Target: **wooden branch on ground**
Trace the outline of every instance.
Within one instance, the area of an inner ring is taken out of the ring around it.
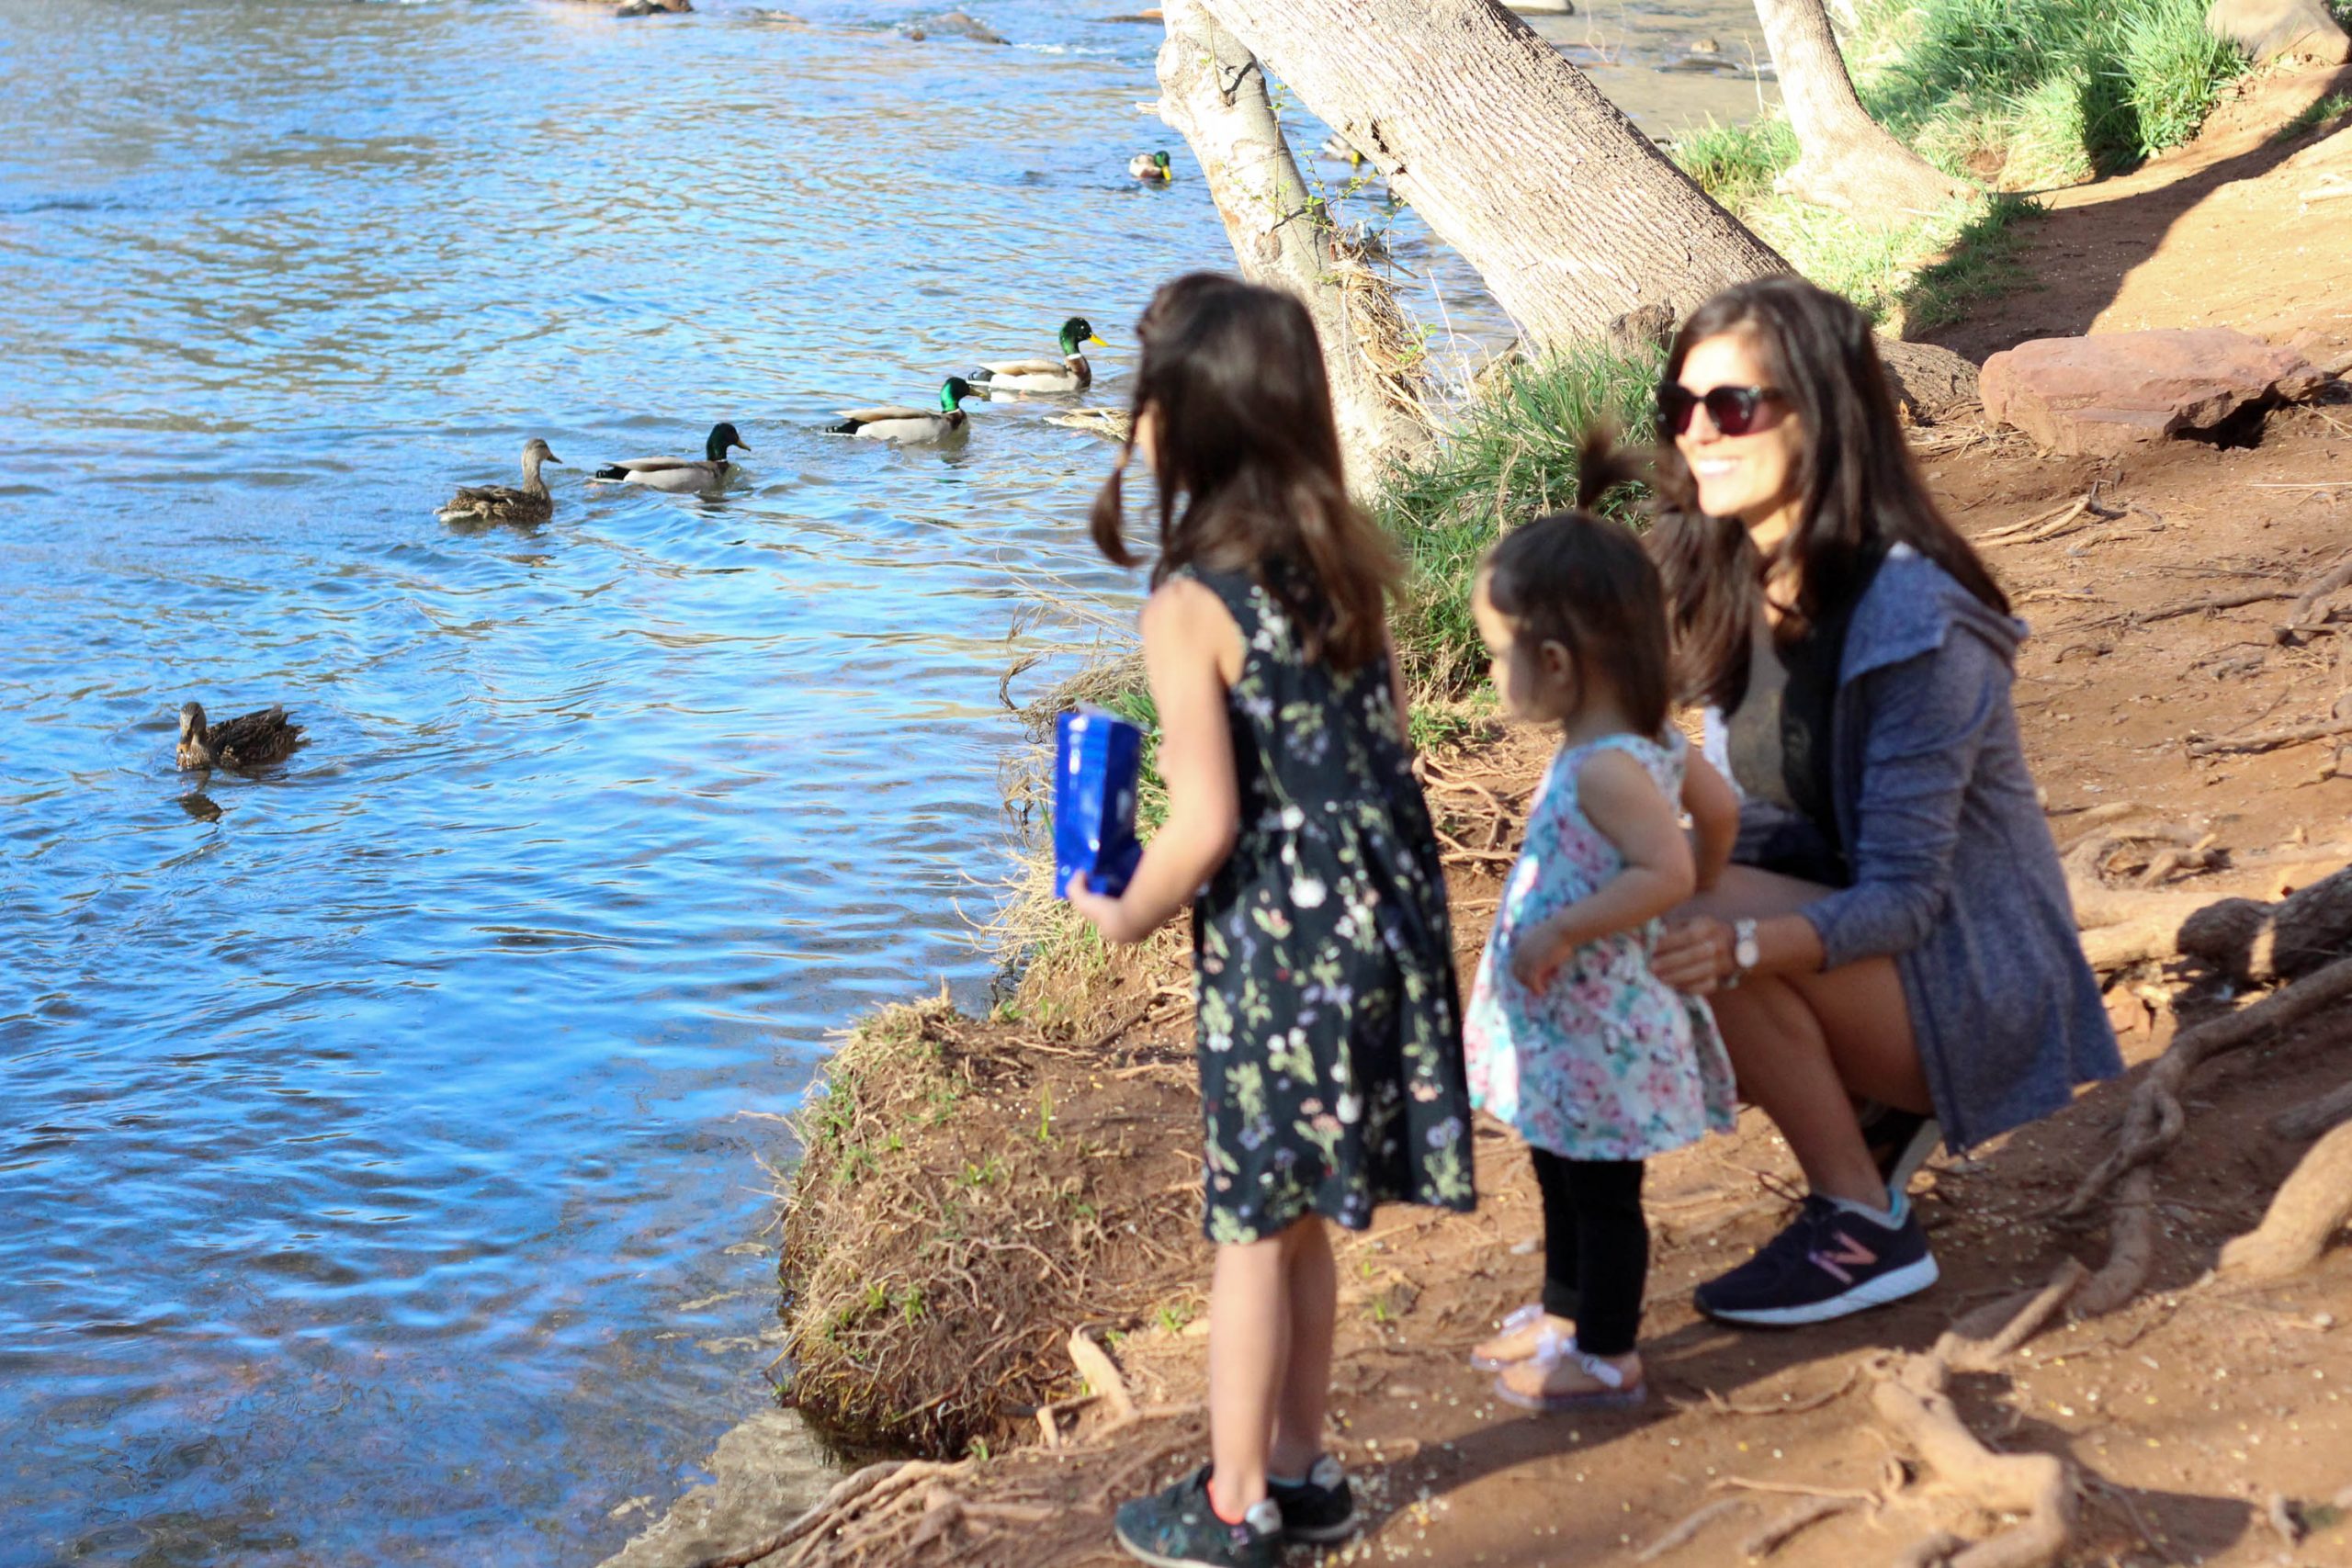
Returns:
[[[2352,552],[2347,552],[2336,564],[2312,580],[2296,598],[2289,612],[2283,630],[2290,634],[2301,634],[2312,629],[2312,616],[2324,600],[2352,584]]]
[[[2352,1123],[2338,1127],[2310,1148],[2279,1190],[2257,1228],[2230,1242],[2222,1250],[2218,1270],[2222,1277],[2269,1281],[2297,1273],[2315,1260],[2331,1238],[2352,1215]]]
[[[2352,719],[2330,719],[2278,728],[2247,736],[2225,738],[2192,738],[2187,744],[2188,754],[2193,757],[2259,753],[2289,746],[2352,734]]]
[[[2052,538],[2081,524],[2077,522],[2090,507],[2091,497],[2086,494],[2071,502],[2007,525],[1976,536],[1973,542],[1977,546],[2035,543]]]

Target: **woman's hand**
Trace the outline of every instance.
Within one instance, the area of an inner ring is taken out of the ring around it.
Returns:
[[[1661,982],[1686,993],[1703,996],[1719,989],[1736,967],[1732,928],[1722,919],[1703,915],[1670,921],[1660,934],[1651,957],[1651,971]]]
[[[1092,924],[1105,941],[1116,945],[1137,942],[1149,934],[1159,922],[1144,923],[1124,899],[1097,893],[1089,886],[1084,872],[1073,874],[1067,897],[1077,912]]]

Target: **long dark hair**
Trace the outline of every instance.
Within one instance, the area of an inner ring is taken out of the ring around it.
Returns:
[[[1968,542],[1946,520],[1928,494],[1912,457],[1866,317],[1849,301],[1792,276],[1774,276],[1735,286],[1708,299],[1680,328],[1667,356],[1662,381],[1674,385],[1691,347],[1703,340],[1739,331],[1751,334],[1770,385],[1782,393],[1805,438],[1798,476],[1804,514],[1779,549],[1797,584],[1794,615],[1783,617],[1777,634],[1786,640],[1851,607],[1888,547],[1904,543],[1936,563],[1990,609],[2007,614],[2007,598]],[[1668,434],[1661,431],[1657,519],[1647,537],[1664,579],[1675,638],[1675,673],[1680,696],[1731,709],[1746,693],[1754,625],[1769,568],[1736,519],[1707,517],[1698,508],[1695,481]]]
[[[1294,297],[1223,275],[1196,272],[1159,288],[1136,325],[1142,354],[1131,403],[1134,420],[1154,415],[1159,551],[1150,577],[1154,588],[1185,564],[1250,571],[1290,617],[1307,656],[1347,671],[1384,656],[1385,595],[1400,573],[1388,542],[1348,498],[1324,362],[1312,320]],[[1091,533],[1104,557],[1120,565],[1135,564],[1123,533],[1122,478],[1133,453],[1134,434],[1091,505]]]
[[[1603,669],[1635,730],[1654,739],[1664,733],[1671,697],[1668,627],[1659,573],[1631,527],[1593,514],[1592,509],[1611,487],[1645,477],[1642,463],[1614,448],[1612,433],[1599,427],[1587,433],[1579,446],[1577,509],[1539,516],[1513,530],[1489,549],[1482,564],[1488,604],[1512,621],[1515,638],[1558,642],[1567,650],[1576,680],[1575,706],[1584,705],[1589,671]]]

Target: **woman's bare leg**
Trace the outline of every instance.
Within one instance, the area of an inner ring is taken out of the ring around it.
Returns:
[[[1815,1191],[1879,1207],[1891,1201],[1863,1137],[1851,1103],[1855,1096],[1924,1113],[1932,1108],[1899,976],[1891,959],[1873,958],[1820,973],[1751,976],[1736,987],[1709,997],[1744,1097],[1762,1109],[1781,1132]],[[1725,919],[1761,918],[1790,913],[1829,895],[1829,888],[1751,867],[1733,866],[1713,890],[1694,900],[1681,912]]]

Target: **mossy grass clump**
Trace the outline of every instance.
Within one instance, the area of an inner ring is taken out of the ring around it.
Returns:
[[[1167,1244],[1190,1229],[1193,1171],[1182,1146],[1130,1146],[1129,1111],[1175,1089],[1135,1081],[1105,1090],[1099,1061],[1075,1065],[1069,1032],[1012,1019],[980,1021],[959,1014],[944,997],[871,1013],[850,1033],[829,1066],[827,1085],[798,1119],[805,1150],[784,1218],[780,1273],[789,1309],[790,1403],[845,1446],[953,1456],[1034,1427],[1029,1414],[1069,1381],[1069,1362],[1060,1348],[1072,1327],[1106,1317],[1138,1320],[1188,1287],[1198,1263]]]
[[[1849,48],[1864,103],[1883,125],[1951,171],[2014,190],[2044,186],[2120,171],[2195,135],[2223,87],[2247,67],[2234,48],[2205,28],[2206,0],[1879,0],[1864,7]]]
[[[1465,408],[1431,454],[1417,464],[1392,473],[1374,502],[1374,515],[1395,541],[1408,570],[1390,624],[1408,681],[1416,692],[1441,698],[1465,695],[1483,679],[1487,659],[1468,606],[1476,563],[1500,534],[1533,516],[1574,504],[1577,481],[1577,446],[1587,428],[1607,422],[1630,444],[1649,439],[1660,355],[1628,355],[1597,344],[1539,362],[1509,362],[1487,374],[1481,395]],[[1634,521],[1639,496],[1626,490],[1610,496],[1603,510]]]
[[[2282,144],[2298,140],[2352,114],[2352,94],[2336,93],[2326,96],[2307,106],[2275,132],[2272,138],[2273,144]]]

